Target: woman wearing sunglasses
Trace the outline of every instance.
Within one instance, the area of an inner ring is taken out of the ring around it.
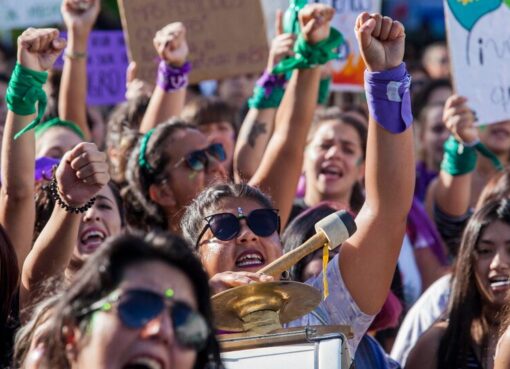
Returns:
[[[412,129],[406,129],[408,120],[401,122],[399,113],[394,123],[400,124],[398,129],[387,128],[370,116],[366,162],[366,201],[356,220],[357,232],[341,246],[341,254],[330,261],[326,273],[329,283],[329,295],[315,311],[291,323],[290,327],[311,324],[346,324],[352,326],[355,337],[348,341],[353,355],[359,341],[369,326],[374,316],[381,308],[388,294],[406,227],[406,217],[410,208],[414,185],[414,166]],[[210,279],[210,284],[216,292],[255,281],[271,281],[271,277],[260,275],[255,272],[282,255],[278,216],[267,196],[251,186],[239,184],[226,184],[212,187],[202,192],[186,211],[182,225],[184,236],[195,245]],[[404,30],[401,24],[386,17],[364,13],[358,17],[356,29],[361,52],[370,71],[384,71],[401,67],[404,50]],[[322,290],[322,275],[305,282]],[[367,98],[373,99],[369,92]]]
[[[143,229],[161,228],[180,233],[180,222],[185,208],[203,189],[212,184],[225,182],[228,178],[221,164],[225,157],[223,150],[209,144],[205,135],[197,130],[178,122],[160,123],[171,116],[165,113],[165,104],[161,103],[158,108],[153,96],[148,111],[153,119],[143,120],[141,130],[144,135],[131,156],[127,171],[129,186],[125,199],[128,206],[127,213],[127,221],[130,226]],[[297,186],[303,161],[303,150],[317,100],[317,94],[320,78],[319,68],[314,65],[308,69],[296,70],[289,82],[276,118],[274,132],[257,169],[251,178],[246,178],[251,185],[259,187],[267,191],[278,206],[283,225],[285,224],[291,209],[294,197],[294,190]],[[329,24],[334,14],[333,8],[320,4],[313,4],[302,10],[300,17],[303,38],[313,44],[323,41],[329,36],[330,30]],[[158,110],[157,115],[152,109]],[[157,86],[155,92],[161,87]]]
[[[219,347],[213,334],[208,282],[199,260],[193,255],[188,245],[182,239],[166,234],[152,234],[144,236],[127,235],[114,238],[84,266],[76,280],[62,296],[50,314],[44,340],[27,357],[26,363],[33,368],[72,369],[90,368],[101,369],[185,369],[220,368]]]

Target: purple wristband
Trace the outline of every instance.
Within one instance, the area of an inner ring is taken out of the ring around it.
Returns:
[[[373,72],[365,71],[365,88],[369,111],[378,123],[391,133],[400,133],[404,131],[411,125],[413,118],[411,109],[410,88],[411,78],[406,69],[405,63],[401,63],[400,65],[392,69],[380,72]]]
[[[273,88],[278,87],[284,88],[286,81],[285,75],[281,74],[274,74],[264,71],[263,75],[257,80],[256,85],[264,88],[264,94],[266,98],[270,96],[272,92]]]
[[[161,60],[159,64],[158,70],[157,85],[161,88],[166,92],[172,92],[178,90],[187,86],[188,82],[188,75],[191,70],[191,66],[190,62],[187,62],[180,67],[173,67],[167,64],[165,61]]]

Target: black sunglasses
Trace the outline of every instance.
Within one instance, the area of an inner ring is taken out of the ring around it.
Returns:
[[[279,232],[280,222],[277,209],[272,209],[264,208],[262,209],[256,209],[252,211],[247,215],[243,215],[241,210],[237,216],[231,213],[220,213],[211,215],[204,218],[207,224],[200,233],[197,239],[196,247],[198,247],[201,239],[209,227],[217,239],[224,241],[230,240],[238,236],[241,229],[240,219],[245,219],[248,226],[255,235],[262,237],[268,237],[276,231]]]
[[[209,327],[204,317],[198,312],[193,310],[187,303],[173,299],[174,291],[171,289],[167,289],[164,295],[148,290],[142,289],[132,289],[123,291],[115,290],[111,294],[100,300],[81,312],[81,315],[86,315],[95,311],[110,311],[116,304],[118,317],[126,327],[133,329],[139,329],[161,314],[166,306],[171,319],[174,332],[178,342],[183,346],[198,351],[205,347],[210,333]]]
[[[211,157],[221,162],[225,161],[226,155],[223,145],[219,143],[215,143],[202,150],[197,150],[190,153],[182,158],[175,164],[174,169],[180,165],[184,162],[188,165],[189,168],[195,171],[201,171],[208,167]]]

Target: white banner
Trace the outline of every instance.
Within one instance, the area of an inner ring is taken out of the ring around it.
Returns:
[[[453,77],[456,93],[467,97],[469,107],[476,112],[479,124],[490,124],[510,119],[510,2],[506,0],[488,0],[463,4],[455,0],[445,0],[445,11],[449,48]]]
[[[19,28],[38,27],[62,23],[62,19],[60,11],[61,0],[0,0],[0,29],[7,30]]]

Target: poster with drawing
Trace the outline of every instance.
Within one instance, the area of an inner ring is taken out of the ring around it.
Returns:
[[[374,13],[381,11],[381,0],[317,0],[309,2],[320,2],[330,5],[335,8],[336,12],[332,24],[344,35],[345,43],[340,47],[339,54],[339,59],[332,61],[333,76],[331,89],[335,91],[342,91],[363,92],[365,65],[359,52],[358,46],[354,31],[355,22],[358,15],[363,12]]]
[[[467,97],[469,106],[475,111],[478,118],[478,124],[490,124],[510,119],[510,0],[486,0],[482,1],[468,0],[445,0],[445,14],[454,86],[457,94]]]

